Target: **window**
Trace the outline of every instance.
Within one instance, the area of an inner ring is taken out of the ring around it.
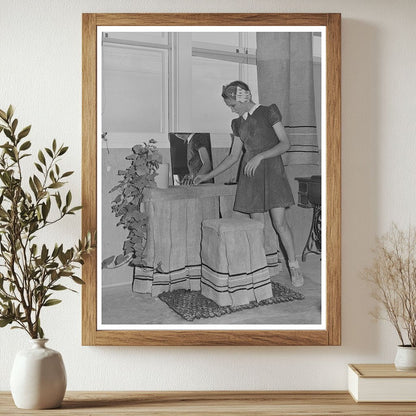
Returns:
[[[166,133],[168,129],[168,77],[169,39],[168,34],[159,32],[151,33],[124,32],[122,33],[105,33],[103,37],[102,58],[102,132],[107,132],[111,141],[111,146],[130,147],[130,143],[125,145],[121,142],[130,137],[137,141],[139,133],[156,138]]]
[[[164,51],[153,50],[144,48],[117,47],[111,46],[104,47],[103,68],[102,105],[103,127],[104,131],[131,133],[136,132],[154,132],[161,133],[166,130],[165,110],[165,100],[164,93],[166,89],[165,70],[166,65]]]
[[[138,140],[156,139],[161,146],[168,146],[168,131],[197,131],[226,134],[230,133],[230,121],[236,116],[225,106],[221,96],[222,86],[237,79],[244,81],[251,87],[254,102],[258,102],[256,55],[256,32],[178,32],[172,33],[148,31],[144,32],[109,32],[103,34],[102,84],[102,131],[108,133],[110,147],[129,147]],[[314,61],[320,69],[320,37],[314,33]]]
[[[194,32],[192,36],[192,119],[191,131],[204,131],[216,133],[230,133],[230,124],[235,115],[225,106],[221,96],[222,86],[235,80],[242,80],[248,84],[253,94],[253,98],[257,103],[257,77],[255,51],[256,32],[246,33],[229,32],[223,33],[206,33]]]

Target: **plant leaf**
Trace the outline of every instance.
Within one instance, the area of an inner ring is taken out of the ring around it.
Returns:
[[[11,121],[11,117],[12,118],[14,113],[14,109],[12,105],[10,105],[7,111],[7,121]]]
[[[19,140],[27,136],[29,133],[31,129],[31,125],[28,126],[21,130],[21,132],[17,135],[19,136],[17,136]],[[24,148],[23,150],[25,150]]]
[[[62,147],[59,152],[58,156],[60,156],[64,154],[65,154],[68,149],[68,147]]]
[[[43,153],[40,149],[38,153],[38,158],[41,163],[46,166],[46,161]]]
[[[67,171],[69,172],[66,172],[60,177],[63,178],[67,177],[73,174],[75,172],[73,171]]]
[[[29,141],[27,141],[23,143],[20,147],[20,151],[23,151],[29,149],[31,146],[31,142]]]
[[[62,300],[56,299],[49,299],[42,305],[46,307],[49,306],[51,306],[56,305],[62,302]]]
[[[43,169],[41,165],[40,164],[35,162],[34,164],[38,171],[41,171],[39,172],[43,173]]]
[[[57,284],[59,285],[55,285],[50,288],[52,290],[60,291],[69,289],[65,286],[61,285]]]
[[[0,327],[4,327],[8,325],[12,322],[13,322],[13,318],[0,318]]]
[[[64,184],[63,182],[55,182],[48,186],[48,188],[54,189],[59,188],[65,185]]]
[[[68,208],[71,203],[72,201],[72,196],[71,191],[68,191],[67,195],[66,196],[66,205]]]
[[[74,282],[81,285],[83,285],[86,283],[83,280],[76,276],[73,276],[71,277]]]

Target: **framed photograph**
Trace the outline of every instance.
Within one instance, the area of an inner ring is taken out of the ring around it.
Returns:
[[[83,96],[82,121],[83,148],[82,231],[97,230],[97,251],[83,265],[82,322],[82,343],[90,345],[340,345],[341,189],[340,151],[341,147],[340,51],[341,15],[332,14],[83,14],[82,67]]]

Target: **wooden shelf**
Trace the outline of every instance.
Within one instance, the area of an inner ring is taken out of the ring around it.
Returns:
[[[252,391],[226,392],[222,391],[198,392],[177,392],[67,392],[61,408],[43,411],[17,409],[14,405],[11,395],[7,392],[0,392],[0,415],[37,415],[41,414],[49,416],[70,415],[76,416],[83,415],[107,415],[116,416],[139,415],[158,415],[177,416],[192,415],[209,416],[244,415],[251,416],[255,415],[274,416],[312,415],[316,416],[335,415],[390,416],[415,415],[415,403],[356,403],[347,392],[327,391],[298,391],[294,392]]]

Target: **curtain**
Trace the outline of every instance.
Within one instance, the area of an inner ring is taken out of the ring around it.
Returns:
[[[312,33],[266,32],[257,32],[257,61],[259,100],[262,105],[277,104],[282,114],[282,121],[291,143],[291,148],[283,157],[284,163],[288,165],[304,164],[319,165],[320,159],[317,136],[314,89],[312,43]]]

